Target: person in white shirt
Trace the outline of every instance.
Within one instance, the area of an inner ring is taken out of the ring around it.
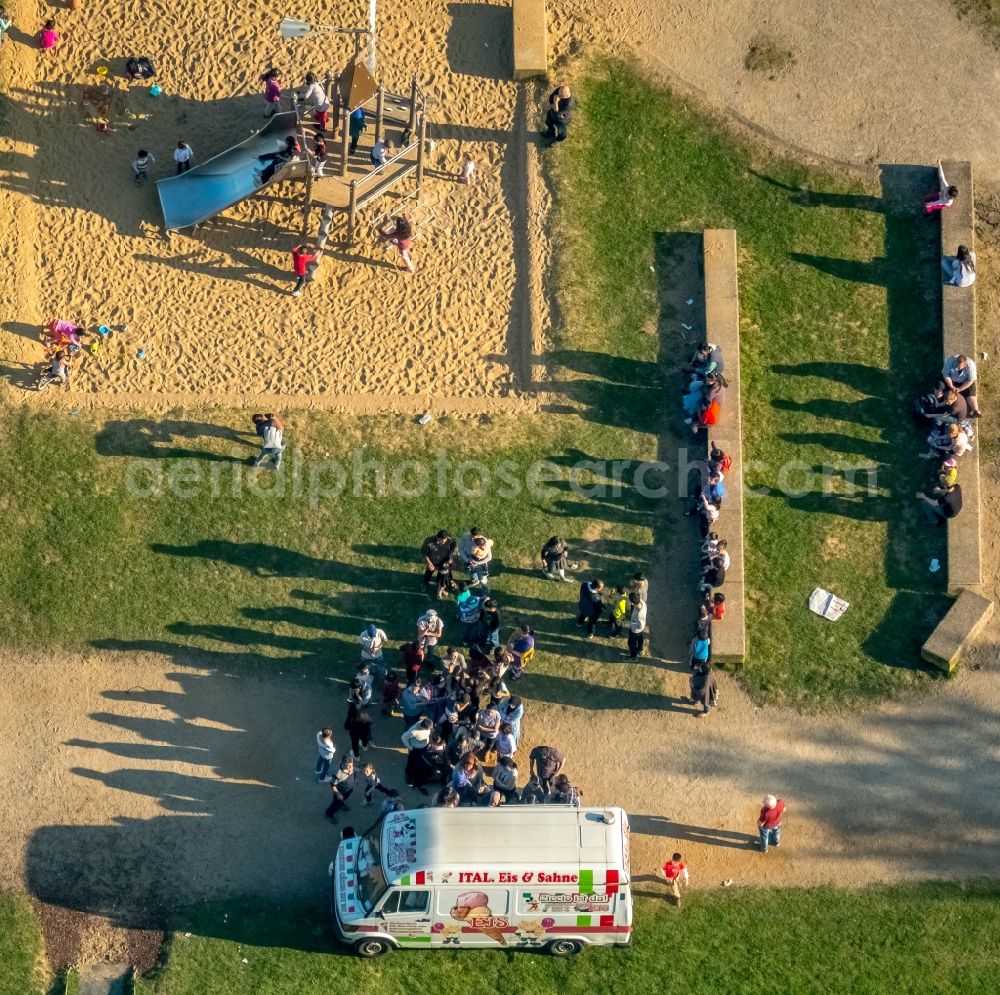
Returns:
[[[965,288],[971,286],[976,280],[976,257],[975,252],[962,245],[958,245],[956,257],[944,256],[941,263],[945,283]]]
[[[304,103],[313,110],[317,127],[321,131],[325,131],[327,128],[330,103],[327,97],[325,88],[318,80],[314,73],[308,71],[305,81],[305,90],[298,96]]]
[[[178,176],[191,168],[193,156],[193,149],[189,144],[183,141],[179,141],[173,155],[174,160],[176,164],[176,172]]]
[[[257,467],[264,466],[266,461],[275,470],[279,469],[284,449],[283,436],[283,423],[272,412],[262,416],[254,415],[253,419],[256,431],[262,440],[262,446],[259,455],[253,459],[252,465]]]
[[[647,615],[647,604],[642,601],[637,593],[633,592],[630,596],[630,605],[628,615],[628,635],[627,639],[629,656],[634,660],[641,654],[644,646]]]
[[[148,170],[149,166],[155,163],[155,156],[151,153],[144,149],[140,149],[131,163],[135,178],[135,182],[137,186],[142,185],[148,177]]]
[[[471,184],[472,178],[476,168],[475,163],[470,153],[465,153],[462,160],[459,174],[460,182],[465,185]]]
[[[321,782],[329,782],[331,765],[336,750],[333,740],[333,733],[331,728],[325,728],[317,732],[316,739],[318,750],[318,757],[315,769],[317,780]]]
[[[444,627],[443,621],[434,609],[428,609],[417,621],[418,638],[417,640],[418,646],[426,651],[433,648],[443,635]]]
[[[946,386],[962,395],[967,402],[970,418],[977,418],[981,417],[976,396],[977,367],[975,361],[964,355],[960,354],[947,358],[942,368],[942,377]]]
[[[384,664],[383,649],[388,639],[387,634],[380,628],[373,623],[369,623],[365,629],[358,637],[358,641],[362,661],[368,662],[373,674],[381,679],[385,677],[386,669]]]

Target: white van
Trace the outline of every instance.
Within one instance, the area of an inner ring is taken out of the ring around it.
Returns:
[[[363,957],[376,957],[398,948],[448,948],[459,947],[535,949],[569,957],[586,944],[623,946],[629,944],[632,925],[632,903],[629,878],[629,823],[622,808],[583,808],[544,804],[528,806],[513,805],[496,808],[429,808],[390,813],[360,837],[343,840],[331,865],[333,917],[339,938]]]

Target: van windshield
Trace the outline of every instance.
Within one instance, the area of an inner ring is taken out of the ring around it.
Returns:
[[[357,864],[357,893],[366,913],[370,913],[387,888],[387,883],[382,870],[380,839],[383,822],[381,819],[363,835],[358,849]]]

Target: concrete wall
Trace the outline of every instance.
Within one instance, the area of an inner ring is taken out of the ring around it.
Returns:
[[[547,74],[547,33],[545,0],[512,0],[513,38],[513,80],[521,80]]]
[[[743,665],[746,655],[744,549],[744,508],[741,409],[740,343],[736,231],[731,229],[719,230],[711,229],[704,232],[705,339],[722,347],[725,364],[725,375],[729,385],[719,425],[711,430],[709,438],[732,457],[732,466],[725,479],[727,493],[717,527],[718,536],[727,540],[732,563],[722,590],[726,597],[726,616],[712,627],[712,660],[724,664]]]

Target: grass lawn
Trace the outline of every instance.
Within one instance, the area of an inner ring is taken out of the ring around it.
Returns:
[[[985,34],[996,46],[1000,47],[1000,0],[952,0],[953,5],[960,17],[968,17],[981,26]]]
[[[909,167],[886,167],[879,182],[834,175],[767,153],[616,63],[591,66],[576,87],[580,101],[570,140],[551,151],[561,252],[556,277],[562,323],[556,358],[572,366],[575,356],[606,352],[608,370],[639,369],[633,391],[649,387],[646,370],[659,363],[652,387],[675,398],[683,380],[668,367],[687,358],[698,332],[683,330],[696,312],[675,301],[679,234],[714,227],[736,227],[740,246],[741,348],[746,483],[763,494],[746,499],[749,656],[744,679],[754,695],[810,708],[853,698],[876,698],[919,681],[919,646],[948,605],[928,562],[946,557],[944,533],[921,526],[912,494],[926,481],[929,467],[916,457],[924,439],[907,418],[908,404],[941,367],[937,230],[914,209],[927,174]],[[849,612],[835,625],[809,614],[807,596],[819,585],[850,601]],[[626,393],[603,398],[617,405],[617,422],[647,424],[641,403],[635,404]],[[667,415],[675,439],[683,433],[678,402]],[[689,253],[701,247],[687,238]]]
[[[403,417],[349,418],[311,413],[289,418],[288,443],[304,452],[297,485],[291,458],[278,490],[254,492],[237,462],[255,450],[244,413],[218,411],[104,421],[94,415],[10,408],[0,414],[8,456],[0,466],[0,500],[9,513],[0,540],[0,626],[13,646],[159,650],[184,663],[329,674],[336,661],[347,675],[357,634],[369,619],[380,622],[393,640],[408,638],[426,602],[418,589],[417,549],[422,538],[445,525],[457,533],[478,523],[496,540],[505,635],[515,620],[530,619],[542,649],[523,693],[571,704],[585,694],[594,707],[628,706],[619,689],[646,695],[661,687],[656,669],[624,666],[617,646],[584,643],[572,623],[576,589],[547,582],[537,573],[537,550],[554,531],[570,538],[583,571],[616,583],[649,565],[675,534],[694,535],[678,501],[642,497],[627,470],[618,494],[606,463],[569,474],[582,461],[672,459],[663,442],[679,421],[667,389],[680,383],[672,365],[688,348],[669,300],[676,248],[670,233],[736,225],[740,235],[745,417],[749,484],[770,490],[747,506],[750,658],[744,679],[758,697],[815,709],[889,694],[927,678],[916,666],[919,645],[946,606],[926,563],[944,555],[943,534],[920,529],[911,497],[927,467],[912,457],[921,441],[902,409],[938,364],[936,233],[918,216],[887,207],[880,191],[764,155],[617,65],[598,69],[581,84],[581,106],[570,141],[556,151],[561,321],[550,392],[567,398],[531,417],[444,418],[424,428]],[[850,600],[852,608],[835,626],[807,613],[806,597],[819,584]],[[562,480],[513,497],[505,483],[510,474],[521,482],[540,459],[554,462]],[[679,657],[692,624],[686,613],[672,626],[659,619],[658,646]],[[875,466],[874,497],[848,494],[850,466]],[[349,476],[339,496],[318,495],[330,476],[318,460],[339,459]],[[391,484],[380,494],[373,470],[353,471],[354,458],[381,464]],[[428,469],[429,491],[414,497],[416,459]],[[884,180],[890,200],[909,178],[889,172]],[[481,471],[460,468],[462,460],[477,460],[492,479],[480,489]],[[449,463],[440,489],[437,450]],[[826,495],[815,472],[829,463]]]
[[[995,993],[1000,942],[999,889],[992,885],[931,885],[850,892],[833,890],[737,891],[694,893],[680,913],[656,899],[639,900],[635,936],[631,948],[585,950],[572,962],[540,955],[467,951],[394,954],[371,964],[330,949],[324,936],[325,910],[239,906],[201,910],[184,929],[192,936],[175,934],[169,942],[164,967],[137,987],[137,995],[294,995],[319,990],[425,995],[486,991],[571,994],[604,991],[690,995],[771,991],[902,995]]]
[[[34,916],[28,900],[22,896],[0,893],[0,995],[42,995],[46,990],[46,973],[42,956],[42,939],[40,927]]]

